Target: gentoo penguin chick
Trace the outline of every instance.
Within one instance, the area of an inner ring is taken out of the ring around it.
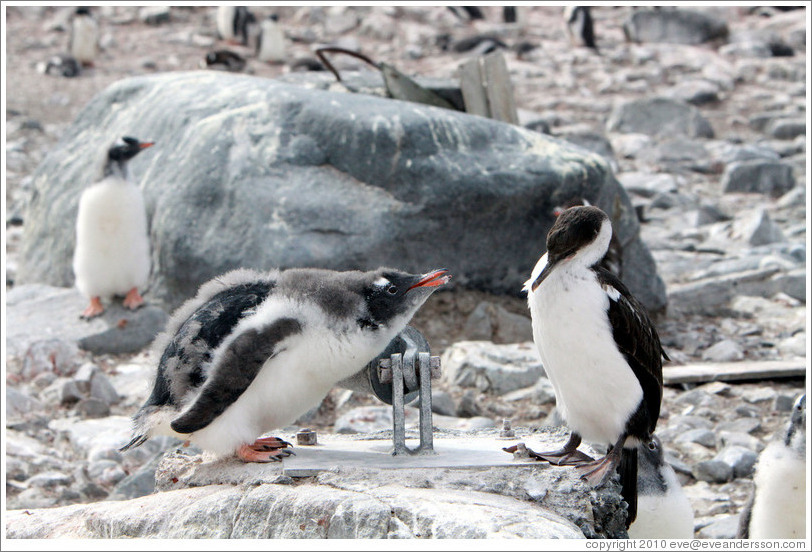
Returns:
[[[535,342],[546,372],[554,387],[557,409],[572,431],[569,441],[560,450],[539,454],[556,463],[569,460],[582,440],[610,445],[609,452],[602,458],[576,467],[591,484],[600,485],[619,468],[625,499],[629,505],[628,524],[635,519],[638,442],[649,443],[659,416],[662,393],[662,358],[668,358],[663,350],[656,330],[644,308],[617,277],[598,264],[607,252],[612,233],[609,217],[601,209],[591,206],[569,208],[558,216],[547,236],[547,251],[535,266],[524,288],[527,292]]]
[[[78,7],[75,11],[72,21],[69,42],[69,53],[83,66],[92,66],[98,52],[99,30],[98,24],[90,12],[89,7]]]
[[[205,68],[223,70],[231,72],[238,72],[243,70],[246,66],[246,60],[241,56],[229,50],[222,49],[207,53],[202,64]]]
[[[594,26],[590,8],[586,6],[568,6],[564,8],[564,17],[571,44],[575,46],[585,46],[598,51],[595,40]]]
[[[694,537],[694,515],[690,502],[681,487],[675,472],[665,460],[661,440],[654,434],[649,444],[639,443],[638,448],[637,506],[637,517],[628,529],[629,538],[674,539],[690,539]]]
[[[218,7],[216,16],[217,30],[221,39],[233,44],[248,45],[248,28],[250,24],[256,21],[255,16],[244,6],[239,6],[227,5]]]
[[[738,537],[754,539],[805,539],[807,514],[805,510],[806,498],[806,480],[808,467],[805,462],[806,452],[806,401],[804,393],[796,400],[788,423],[782,433],[761,452],[753,477],[754,489],[751,499],[741,514]]]
[[[260,33],[257,40],[256,49],[256,57],[261,61],[269,63],[277,63],[285,61],[285,40],[284,33],[278,22],[278,15],[272,14],[260,24]]]
[[[154,346],[160,358],[152,394],[134,417],[134,439],[121,450],[140,445],[151,436],[160,434],[178,437],[219,455],[235,454],[246,462],[269,462],[285,457],[287,443],[275,438],[259,438],[263,433],[289,424],[320,402],[337,382],[354,374],[379,354],[405,326],[431,293],[451,279],[445,270],[435,270],[421,276],[384,268],[368,272],[341,272],[319,269],[291,269],[266,273],[239,269],[202,285],[196,296],[176,310]]]
[[[70,78],[77,76],[80,72],[80,65],[74,57],[68,54],[58,54],[53,56],[46,62],[39,63],[37,66],[38,71],[44,74],[61,76]]]
[[[140,142],[136,138],[122,137],[108,151],[101,181],[88,187],[82,194],[79,202],[76,227],[76,245],[73,261],[73,266],[77,287],[81,293],[90,299],[90,304],[80,316],[86,320],[104,313],[101,298],[126,294],[123,303],[126,308],[135,309],[144,304],[138,290],[146,285],[150,270],[150,256],[144,200],[140,188],[130,180],[127,167],[128,161],[154,143]]]
[[[607,252],[603,259],[599,262],[601,266],[611,272],[617,277],[622,279],[622,247],[620,241],[617,237],[616,233],[613,231]],[[582,197],[575,197],[567,202],[562,206],[558,206],[554,208],[553,213],[556,217],[560,215],[566,209],[577,206],[587,206],[591,205],[588,200]]]

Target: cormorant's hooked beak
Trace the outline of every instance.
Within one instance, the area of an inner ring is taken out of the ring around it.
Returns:
[[[154,145],[154,142],[142,142],[138,144],[140,149],[145,149]]]
[[[446,269],[439,269],[422,275],[417,283],[408,288],[408,291],[415,288],[422,287],[437,287],[446,284],[451,278],[451,276]]]

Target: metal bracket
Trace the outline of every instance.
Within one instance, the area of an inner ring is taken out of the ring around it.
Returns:
[[[431,355],[427,352],[416,352],[407,350],[404,354],[398,353],[392,354],[389,359],[381,359],[378,366],[378,377],[382,383],[392,383],[393,431],[393,455],[414,454],[435,454],[433,447],[431,380],[440,377],[440,357]],[[420,445],[415,449],[407,448],[405,441],[405,415],[404,384],[413,389],[419,380],[419,425]]]

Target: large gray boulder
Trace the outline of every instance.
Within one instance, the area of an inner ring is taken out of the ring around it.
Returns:
[[[624,33],[629,41],[638,42],[654,42],[687,44],[694,45],[713,40],[728,37],[728,27],[724,21],[713,16],[699,11],[680,9],[644,9],[634,11],[624,25]]]
[[[614,108],[607,121],[607,128],[610,132],[633,133],[639,133],[651,136],[669,137],[682,136],[693,138],[697,137],[710,138],[714,137],[714,131],[709,122],[696,107],[681,101],[662,97],[656,97],[628,101],[620,104]]]
[[[607,210],[625,247],[624,266],[628,285],[652,311],[665,306],[665,292],[651,256],[639,238],[639,226],[627,196],[600,157],[550,137],[507,124],[444,109],[364,95],[320,91],[250,76],[201,71],[130,78],[115,83],[92,99],[33,174],[33,194],[26,219],[18,281],[72,286],[71,258],[74,247],[74,222],[80,192],[90,183],[112,139],[124,134],[155,141],[157,145],[131,162],[131,172],[144,190],[151,230],[153,267],[148,298],[173,307],[194,293],[201,283],[238,266],[257,268],[307,266],[365,270],[385,264],[416,272],[439,266],[449,268],[458,284],[499,293],[517,293],[544,249],[545,236],[553,222],[552,208],[578,195]]]

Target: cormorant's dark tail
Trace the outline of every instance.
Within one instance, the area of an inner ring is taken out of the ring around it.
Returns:
[[[638,461],[638,452],[637,447],[629,448],[624,447],[621,453],[620,466],[619,464],[618,471],[622,488],[621,495],[628,505],[628,516],[626,522],[627,529],[636,518],[637,512],[637,483]]]
[[[134,448],[139,446],[145,442],[149,438],[144,435],[136,435],[130,442],[119,449],[119,452],[123,452],[129,450],[130,448]]]

